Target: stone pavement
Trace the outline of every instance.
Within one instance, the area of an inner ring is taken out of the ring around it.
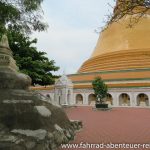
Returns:
[[[82,142],[86,143],[86,142],[94,144],[101,143],[130,143],[139,144],[150,143],[150,109],[148,108],[113,108],[112,110],[108,111],[98,111],[92,110],[92,107],[78,107],[74,108],[67,108],[66,111],[70,119],[77,120],[82,120],[83,124],[83,129],[79,132],[77,134],[75,140],[70,143],[78,143]],[[75,147],[74,149],[69,148],[69,150],[75,150]],[[142,149],[146,150],[146,148]]]

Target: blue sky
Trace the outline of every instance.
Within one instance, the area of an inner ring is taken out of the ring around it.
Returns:
[[[114,0],[45,0],[43,4],[44,16],[45,21],[49,24],[49,29],[45,32],[38,33],[34,33],[33,37],[38,38],[38,42],[37,46],[39,50],[47,52],[48,59],[54,59],[57,66],[60,66],[60,70],[56,74],[62,74],[64,70],[66,74],[76,73],[78,69],[79,69],[83,62],[89,58],[96,45],[97,40],[100,35],[94,32],[100,27],[104,26],[104,20],[106,19],[106,15],[110,14],[112,10],[108,3],[114,6]]]

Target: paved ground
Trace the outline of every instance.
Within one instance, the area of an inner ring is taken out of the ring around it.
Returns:
[[[137,144],[150,143],[150,109],[136,108],[114,108],[110,111],[96,111],[92,110],[92,107],[79,107],[75,108],[67,108],[66,111],[70,119],[77,120],[82,120],[83,122],[84,127],[82,131],[78,132],[76,137],[74,141],[70,143],[75,143],[86,142],[95,144],[100,143],[135,143]],[[69,148],[69,150],[75,150],[75,148],[73,149]],[[146,150],[146,148],[143,149]],[[94,150],[96,149],[91,149]]]

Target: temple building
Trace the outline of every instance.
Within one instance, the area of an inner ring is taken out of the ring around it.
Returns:
[[[150,106],[150,15],[148,11],[132,28],[127,27],[129,23],[131,18],[137,17],[139,14],[137,13],[133,15],[127,15],[116,22],[112,22],[105,30],[101,32],[96,46],[90,58],[83,63],[76,74],[64,75],[57,81],[55,85],[50,87],[44,88],[36,88],[46,95],[50,97],[53,102],[63,105],[94,105],[96,97],[92,88],[92,82],[96,76],[100,76],[105,82],[108,86],[108,95],[106,101],[110,106],[119,107],[119,106],[138,107],[142,106],[143,107]],[[118,3],[114,10],[114,13],[118,13],[117,6],[118,8]]]

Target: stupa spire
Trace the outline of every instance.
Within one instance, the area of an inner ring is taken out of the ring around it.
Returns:
[[[6,35],[3,35],[0,41],[0,69],[3,68],[5,68],[6,71],[6,67],[8,70],[8,68],[14,71],[17,71],[18,69],[17,65],[16,67],[16,62],[13,58],[12,52],[9,46],[8,39]]]
[[[145,7],[149,4],[145,2],[147,1],[141,0],[142,1],[136,0],[117,0],[116,2],[116,6],[114,10],[114,14],[118,14],[122,13],[127,14],[131,14],[131,15],[135,13],[147,13],[148,9],[148,7]]]
[[[6,35],[3,35],[0,41],[0,54],[4,54],[12,56],[12,52],[9,46],[8,39]]]
[[[3,35],[0,42],[0,47],[4,47],[9,48],[8,39],[6,35]]]
[[[127,9],[128,9],[128,6],[129,8],[131,4],[135,3],[137,3],[132,1],[134,0],[117,0],[116,2],[116,6],[114,10],[114,14],[119,13],[124,10]]]

